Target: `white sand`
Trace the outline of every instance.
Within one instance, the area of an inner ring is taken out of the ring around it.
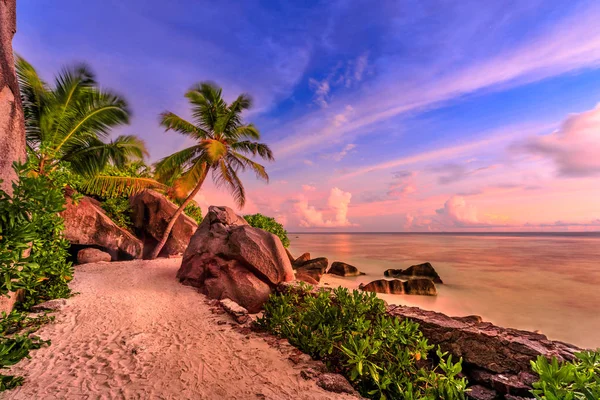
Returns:
[[[290,361],[279,351],[255,335],[245,336],[227,325],[218,325],[217,321],[231,321],[227,315],[213,314],[204,296],[192,288],[179,284],[175,277],[181,259],[162,259],[154,261],[139,261],[92,264],[77,266],[72,288],[80,294],[67,301],[67,306],[57,314],[55,323],[44,326],[38,333],[43,339],[50,339],[53,345],[33,352],[31,360],[23,360],[9,371],[26,377],[25,386],[3,393],[2,398],[15,399],[284,399],[329,399],[352,398],[324,391],[313,382],[300,378],[301,368]]]

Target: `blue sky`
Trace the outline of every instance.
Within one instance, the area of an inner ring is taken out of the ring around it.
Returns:
[[[158,114],[166,109],[189,117],[183,93],[195,82],[211,79],[223,87],[227,98],[246,91],[254,97],[255,107],[246,117],[261,129],[264,140],[274,148],[277,161],[268,166],[272,180],[268,187],[247,177],[250,200],[245,212],[263,211],[280,219],[291,230],[362,230],[373,231],[434,230],[599,229],[600,169],[600,123],[596,106],[600,101],[600,3],[596,1],[323,1],[282,2],[118,1],[52,1],[19,0],[14,49],[34,64],[48,80],[66,63],[85,60],[97,73],[101,84],[121,92],[129,101],[135,114],[131,124],[117,133],[135,133],[146,141],[154,161],[189,144],[173,133],[164,133],[157,123]],[[227,195],[208,185],[198,199],[201,204],[232,204]]]

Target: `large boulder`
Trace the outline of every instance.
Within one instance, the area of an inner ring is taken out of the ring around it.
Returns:
[[[150,255],[161,238],[172,216],[177,211],[178,207],[161,194],[152,190],[145,190],[131,197],[130,202],[132,209],[132,218],[135,231],[137,236],[142,239],[144,246],[143,254],[145,258]],[[174,225],[167,241],[158,256],[163,257],[182,255],[187,247],[192,236],[199,225],[191,218],[182,213],[178,218]]]
[[[443,282],[437,272],[429,262],[418,264],[419,265],[414,265],[404,270],[400,269],[389,269],[384,272],[384,276],[388,277],[409,279],[416,278],[428,278],[432,280],[436,283],[442,284]]]
[[[312,259],[304,262],[296,267],[296,273],[298,274],[307,275],[313,278],[315,281],[320,282],[321,278],[326,271],[328,266],[328,259],[324,257],[320,257],[318,258]]]
[[[4,180],[0,184],[0,188],[10,194],[12,190],[11,181],[17,177],[11,165],[15,161],[25,161],[26,155],[24,118],[20,97],[20,93],[15,68],[15,64],[12,47],[12,40],[16,30],[16,0],[1,0],[0,5],[0,155],[0,179]]]
[[[472,396],[472,398],[483,399],[519,398],[514,396],[531,397],[530,393],[532,382],[538,378],[531,373],[530,361],[535,360],[539,355],[549,358],[555,357],[560,361],[574,360],[574,353],[582,351],[575,346],[560,342],[550,340],[543,334],[496,326],[488,322],[483,322],[480,317],[472,316],[459,318],[414,307],[390,305],[387,310],[388,314],[401,319],[408,319],[418,323],[423,334],[428,340],[429,344],[440,346],[441,350],[463,359],[463,371],[471,384],[482,385],[485,389],[476,388],[476,392],[482,396]]]
[[[77,254],[77,262],[80,264],[92,263],[101,262],[109,262],[113,259],[110,254],[95,248],[87,248],[80,250]]]
[[[346,263],[336,261],[332,263],[331,268],[326,272],[329,274],[333,274],[338,275],[344,277],[353,277],[362,275],[366,275],[359,271],[356,267]]]
[[[420,279],[412,279],[407,281],[403,281],[396,279],[389,280],[383,279],[373,281],[367,284],[362,284],[358,287],[364,291],[387,294],[427,295],[433,296],[437,295],[437,290],[432,280],[424,278]]]
[[[253,313],[259,311],[277,285],[294,279],[294,273],[282,243],[278,237],[261,229],[249,226],[245,220],[228,207],[211,206],[206,216],[191,239],[189,245],[184,254],[182,264],[177,274],[178,279],[184,284],[198,287],[201,292],[212,298],[219,299],[229,298]]]
[[[71,197],[67,196],[66,203],[66,209],[60,214],[64,218],[65,226],[65,237],[71,244],[78,245],[92,246],[97,248],[101,248],[110,254],[113,260],[124,260],[141,258],[143,245],[141,241],[127,231],[118,226],[104,213],[102,209],[96,201],[88,197],[84,197],[75,204]]]

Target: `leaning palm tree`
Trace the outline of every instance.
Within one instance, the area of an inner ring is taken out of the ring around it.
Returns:
[[[202,82],[185,93],[192,107],[193,122],[188,121],[171,112],[162,113],[160,123],[167,131],[172,130],[187,136],[196,142],[193,146],[177,152],[159,161],[155,166],[159,181],[176,178],[172,184],[176,197],[186,197],[171,218],[162,238],[150,257],[156,258],[165,244],[176,221],[185,208],[199,191],[210,171],[217,187],[225,186],[230,190],[238,206],[242,208],[245,203],[245,190],[238,173],[248,169],[254,171],[258,179],[268,180],[268,175],[263,166],[249,158],[255,155],[267,160],[274,160],[271,149],[265,144],[257,142],[260,138],[260,133],[254,125],[244,123],[241,116],[242,112],[250,108],[252,104],[250,97],[244,94],[240,95],[229,105],[222,99],[222,89],[212,83]]]
[[[98,87],[94,75],[87,66],[82,64],[63,69],[56,78],[53,87],[42,80],[35,68],[21,57],[17,57],[16,67],[20,86],[25,120],[27,144],[34,171],[44,176],[62,166],[67,166],[70,171],[84,178],[86,191],[92,193],[101,188],[118,192],[125,189],[133,191],[156,186],[161,184],[151,179],[118,179],[102,173],[108,165],[122,167],[131,160],[142,159],[147,153],[144,143],[134,135],[122,135],[111,141],[107,140],[111,129],[129,122],[130,111],[125,100],[118,95]]]

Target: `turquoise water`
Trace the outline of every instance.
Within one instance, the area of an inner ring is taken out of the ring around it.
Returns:
[[[326,277],[321,283],[355,288],[360,283],[383,278],[383,271],[388,268],[405,268],[413,264],[428,261],[432,263],[445,283],[438,287],[438,297],[398,295],[382,295],[390,303],[413,305],[457,316],[476,314],[498,325],[522,329],[540,331],[552,339],[565,341],[584,347],[595,348],[600,346],[600,234],[327,234],[313,234],[299,233],[289,235],[291,242],[290,250],[295,257],[309,251],[312,257],[326,256],[331,261],[343,261],[354,265],[368,275],[355,278]]]

